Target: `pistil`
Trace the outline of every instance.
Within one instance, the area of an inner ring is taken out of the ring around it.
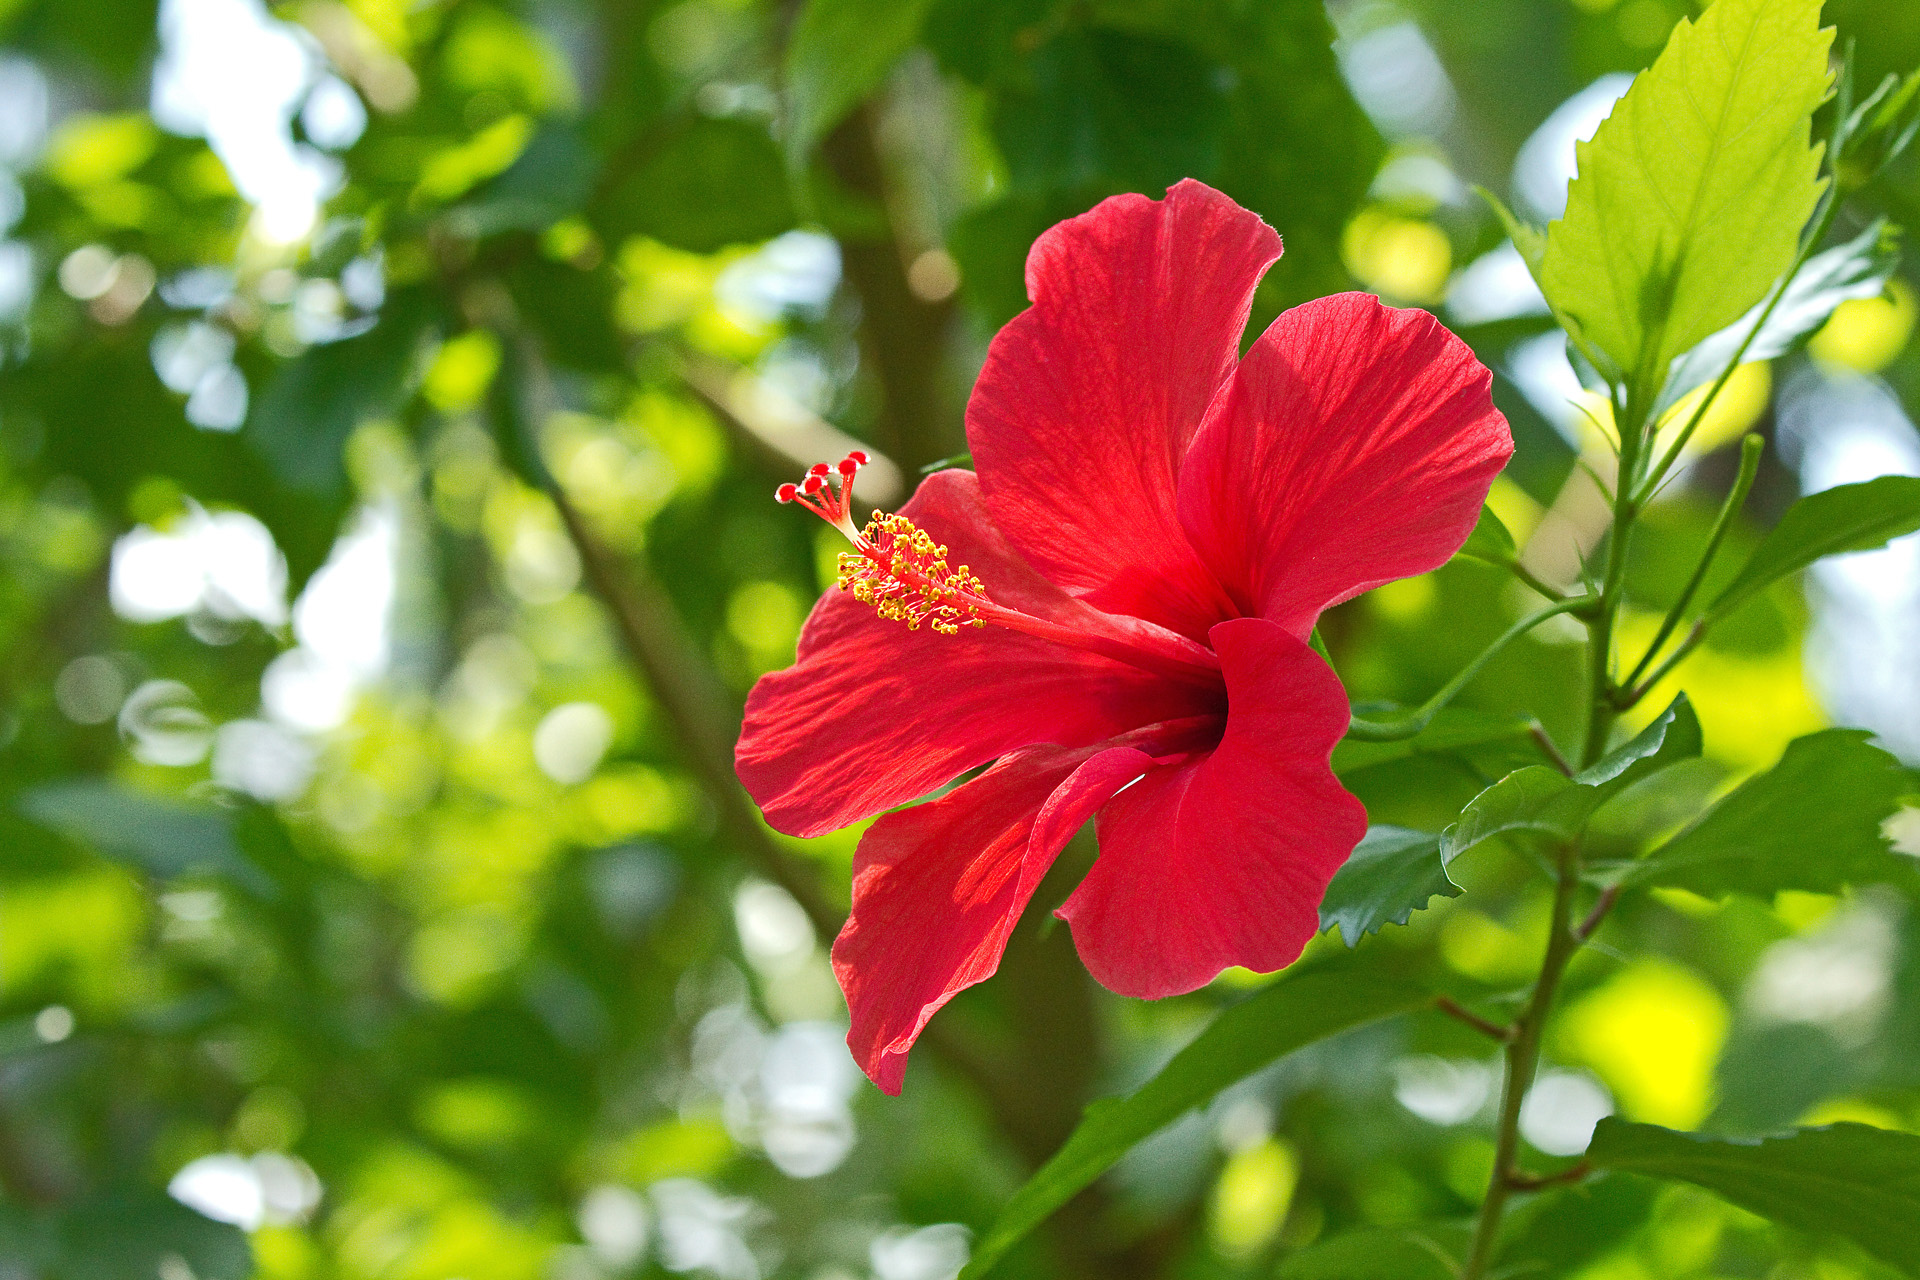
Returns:
[[[775,492],[776,501],[802,505],[838,530],[855,549],[840,556],[838,586],[875,609],[879,617],[917,630],[923,625],[940,634],[957,635],[962,627],[994,625],[1185,681],[1217,686],[1220,678],[1218,659],[1212,650],[1170,630],[1139,619],[1118,619],[1088,608],[1073,626],[998,604],[989,598],[986,586],[968,565],[949,566],[949,550],[903,515],[877,512],[858,530],[851,519],[851,488],[868,455],[856,449],[835,466],[816,463],[798,484],[782,484]]]

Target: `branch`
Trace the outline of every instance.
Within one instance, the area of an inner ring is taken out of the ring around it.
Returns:
[[[1475,1014],[1450,997],[1442,995],[1436,998],[1434,1004],[1436,1010],[1459,1021],[1475,1030],[1500,1043],[1509,1043],[1514,1039],[1516,1033],[1513,1027],[1492,1022]]]
[[[1592,1171],[1589,1161],[1583,1160],[1553,1175],[1530,1175],[1518,1172],[1509,1173],[1504,1180],[1509,1188],[1516,1191],[1538,1191],[1582,1181]]]
[[[626,651],[660,704],[727,828],[761,871],[795,898],[824,938],[836,935],[845,914],[826,900],[812,871],[783,848],[763,824],[733,771],[731,729],[739,717],[725,691],[685,630],[672,603],[649,569],[637,561],[617,562],[556,483],[547,489],[581,560],[587,578],[608,609]]]

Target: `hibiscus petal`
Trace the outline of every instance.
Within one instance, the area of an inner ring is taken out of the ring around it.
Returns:
[[[967,409],[968,439],[995,521],[1044,575],[1104,610],[1149,618],[1196,638],[1233,610],[1188,545],[1174,510],[1175,481],[1182,458],[1209,405],[1234,368],[1255,285],[1281,251],[1280,239],[1257,216],[1191,179],[1174,186],[1163,201],[1123,194],[1052,228],[1035,242],[1027,262],[1027,289],[1033,304],[995,336]]]
[[[1151,772],[1108,802],[1098,818],[1100,854],[1092,870],[1057,913],[1070,923],[1077,949],[1096,980],[1120,994],[1154,998],[1195,990],[1231,965],[1268,973],[1292,962],[1315,932],[1325,887],[1366,830],[1366,810],[1333,778],[1328,759],[1350,720],[1348,704],[1337,677],[1307,646],[1270,621],[1248,618],[1222,622],[1210,632],[1224,669],[1230,706],[1219,748]]]
[[[1445,562],[1470,534],[1493,479],[1513,451],[1506,420],[1492,405],[1489,373],[1467,346],[1424,311],[1388,308],[1369,295],[1349,293],[1313,301],[1282,314],[1254,344],[1196,438],[1180,477],[1179,513],[1193,544],[1245,613],[1263,616],[1305,638],[1322,610],[1387,581],[1426,572]]]
[[[764,677],[750,694],[735,760],[739,776],[775,828],[793,835],[814,836],[924,795],[965,771],[1013,750],[1041,742],[1081,747],[1154,722],[1218,710],[1218,690],[1168,679],[1120,662],[997,627],[966,628],[950,636],[882,620],[850,595],[832,590],[817,604],[803,631],[796,666]],[[928,478],[902,512],[945,545],[952,563],[972,566],[995,602],[1084,630],[1110,622],[1053,586],[1024,563],[992,525],[973,474],[950,470]]]
[[[939,799],[881,817],[864,835],[854,863],[852,915],[833,946],[833,964],[852,1013],[848,1044],[857,1062],[885,1093],[899,1094],[909,1049],[932,1016],[958,992],[995,972],[1012,929],[1058,853],[1094,810],[1120,788],[1151,767],[1153,758],[1131,747],[1065,749],[1043,745],[1014,753],[983,774]]]

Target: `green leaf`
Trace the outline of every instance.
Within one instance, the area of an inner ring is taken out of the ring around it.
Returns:
[[[240,852],[229,817],[220,811],[185,805],[96,779],[44,784],[24,794],[17,803],[21,813],[41,825],[164,879],[197,870],[209,871],[230,880],[259,897],[274,896],[273,882]]]
[[[1842,301],[1880,296],[1898,264],[1898,232],[1882,219],[1872,224],[1855,239],[1813,257],[1802,266],[1741,357],[1743,362],[1770,360],[1793,351],[1822,326]],[[1657,418],[1691,391],[1717,378],[1766,310],[1765,299],[1736,322],[1675,359],[1654,411]]]
[[[1542,293],[1555,320],[1567,334],[1572,345],[1569,356],[1584,386],[1605,393],[1607,379],[1595,369],[1595,361],[1605,364],[1612,373],[1612,362],[1589,346],[1581,335],[1578,323],[1563,310],[1546,288],[1542,274],[1548,243],[1548,233],[1518,216],[1496,195],[1485,187],[1477,186],[1473,189],[1495,213]]]
[[[146,1280],[173,1273],[177,1269],[205,1280],[245,1280],[255,1272],[249,1239],[239,1228],[209,1219],[162,1194],[144,1189],[112,1194],[90,1202],[63,1215],[57,1224],[59,1247],[50,1276],[57,1280]]]
[[[1658,1186],[1642,1178],[1601,1175],[1527,1199],[1511,1211],[1502,1233],[1495,1274],[1544,1277],[1570,1276],[1619,1245],[1647,1223]]]
[[[1717,0],[1696,23],[1682,20],[1653,66],[1640,75],[1590,141],[1579,146],[1579,175],[1570,186],[1566,215],[1550,226],[1539,278],[1547,297],[1574,319],[1577,334],[1627,371],[1663,377],[1675,357],[1742,316],[1784,272],[1797,253],[1800,234],[1820,195],[1819,150],[1809,144],[1810,117],[1826,93],[1829,32],[1819,28],[1820,0]]]
[[[1437,835],[1391,826],[1372,826],[1331,881],[1320,907],[1320,927],[1323,932],[1338,927],[1349,949],[1365,935],[1379,931],[1386,923],[1405,924],[1414,910],[1424,909],[1433,896],[1457,897],[1462,891],[1446,874]]]
[[[1558,840],[1572,840],[1582,832],[1594,812],[1611,797],[1645,777],[1683,759],[1698,757],[1702,745],[1698,721],[1685,694],[1680,694],[1666,710],[1635,737],[1571,779],[1546,766],[1531,766],[1515,771],[1480,793],[1465,807],[1458,822],[1442,834],[1441,852],[1446,864],[1494,835],[1517,831],[1532,832]]]
[[[1778,1223],[1818,1235],[1841,1236],[1888,1263],[1920,1276],[1920,1136],[1846,1122],[1755,1141],[1721,1139],[1607,1118],[1597,1127],[1586,1158],[1596,1167],[1691,1183]]]
[[[1217,173],[1228,102],[1225,82],[1209,61],[1183,42],[1111,30],[1065,31],[1035,50],[1025,84],[1001,96],[993,125],[1015,190],[1092,188],[1105,182],[1157,193],[1185,176]]]
[[[1682,759],[1697,758],[1703,747],[1701,728],[1687,696],[1683,692],[1654,720],[1626,743],[1576,775],[1576,781],[1589,786],[1617,783],[1615,790]]]
[[[1887,753],[1869,744],[1866,731],[1835,729],[1795,739],[1775,767],[1743,784],[1697,821],[1629,870],[1627,884],[1679,887],[1713,897],[1736,891],[1767,898],[1781,888],[1834,893],[1846,885],[1889,879],[1909,866],[1891,851],[1880,827],[1916,785],[1915,775]]]
[[[1287,1053],[1352,1028],[1417,1008],[1430,997],[1401,977],[1371,972],[1351,964],[1337,964],[1294,973],[1224,1011],[1161,1071],[1131,1095],[1094,1102],[1063,1148],[1012,1197],[974,1252],[961,1280],[982,1277],[1020,1240],[1102,1174],[1135,1145],[1230,1085]]]
[[[1333,768],[1342,777],[1416,756],[1443,754],[1526,737],[1532,731],[1534,722],[1526,717],[1502,715],[1465,708],[1447,708],[1439,712],[1425,729],[1413,737],[1387,741],[1343,740],[1334,747]]]
[[[1476,559],[1503,566],[1513,563],[1517,550],[1512,534],[1490,507],[1483,507],[1473,530],[1456,555]]]
[[[1836,486],[1799,499],[1789,509],[1707,611],[1710,616],[1723,616],[1776,580],[1803,569],[1824,556],[1878,548],[1895,538],[1920,530],[1920,477],[1884,476],[1864,483]]]
[[[915,44],[933,0],[809,0],[796,22],[787,48],[785,68],[789,110],[786,143],[790,163],[798,166],[832,127],[882,83],[892,66]]]
[[[710,253],[729,245],[764,241],[793,227],[795,218],[787,173],[778,150],[764,126],[743,120],[699,118],[677,129],[607,191],[595,210],[595,226],[609,244],[637,233],[695,253]]]
[[[1590,797],[1591,788],[1583,788],[1552,768],[1535,765],[1512,772],[1480,793],[1463,810],[1460,819],[1442,834],[1441,853],[1446,865],[1492,836],[1515,831],[1530,831],[1562,840],[1576,837],[1598,800]]]
[[[403,294],[389,299],[379,323],[370,331],[345,340],[313,347],[285,365],[257,403],[243,428],[252,445],[288,486],[311,493],[336,494],[346,491],[347,479],[343,450],[355,427],[395,411],[404,400],[418,342],[429,322],[430,304],[419,294]]]
[[[1323,1241],[1285,1257],[1272,1274],[1275,1280],[1452,1280],[1458,1274],[1457,1259],[1463,1256],[1470,1242],[1471,1229],[1460,1224],[1444,1223],[1414,1226],[1364,1228]]]
[[[1547,248],[1547,233],[1514,213],[1496,194],[1482,186],[1475,186],[1474,190],[1496,215],[1537,283]]]

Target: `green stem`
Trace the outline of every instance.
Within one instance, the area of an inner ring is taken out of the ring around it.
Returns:
[[[1512,1034],[1506,1053],[1506,1072],[1497,1132],[1494,1167],[1466,1262],[1460,1273],[1460,1280],[1482,1280],[1492,1260],[1506,1203],[1516,1190],[1532,1189],[1536,1180],[1525,1178],[1518,1169],[1520,1109],[1537,1073],[1545,1025],[1567,966],[1581,944],[1572,927],[1573,902],[1579,885],[1579,856],[1570,844],[1560,850],[1550,928],[1541,970],[1528,1004],[1511,1028]]]
[[[1589,720],[1580,764],[1592,764],[1603,753],[1617,715],[1612,677],[1612,643],[1622,598],[1622,588],[1632,527],[1641,506],[1633,496],[1634,482],[1651,415],[1653,378],[1636,378],[1616,419],[1620,431],[1621,451],[1613,498],[1613,517],[1608,542],[1607,561],[1600,587],[1597,615],[1589,622],[1590,656]]]
[[[1657,686],[1700,645],[1712,620],[1710,615],[1696,622],[1682,642],[1656,669],[1637,685],[1619,690],[1617,702],[1624,709],[1635,705]]]
[[[1765,441],[1756,434],[1749,434],[1743,441],[1739,470],[1734,483],[1716,518],[1707,542],[1687,584],[1665,618],[1645,653],[1622,683],[1628,690],[1636,685],[1678,626],[1702,584],[1729,529],[1743,507],[1756,476]]]
[[[1495,567],[1506,571],[1532,590],[1550,600],[1561,600],[1566,598],[1566,594],[1547,583],[1529,570],[1516,558],[1493,558],[1464,551],[1455,554],[1455,560],[1464,560]]]
[[[1444,686],[1409,716],[1393,721],[1371,721],[1356,717],[1352,719],[1346,736],[1365,741],[1392,741],[1412,737],[1424,729],[1439,711],[1451,702],[1482,669],[1510,643],[1551,617],[1588,608],[1594,603],[1591,597],[1581,596],[1561,599],[1523,618],[1511,626]]]

